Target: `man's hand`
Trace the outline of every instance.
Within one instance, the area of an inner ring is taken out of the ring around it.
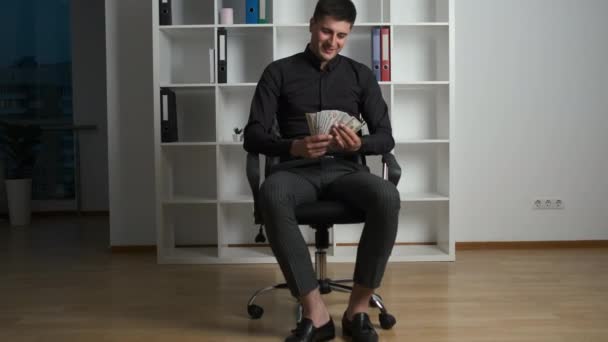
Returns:
[[[329,145],[333,139],[332,135],[316,135],[314,136],[308,136],[302,139],[294,140],[292,143],[290,151],[291,155],[299,157],[310,158],[317,158],[324,155],[327,151]]]
[[[339,124],[332,127],[331,132],[335,138],[332,145],[336,149],[348,152],[355,152],[359,150],[361,146],[361,139],[353,130],[343,124]]]

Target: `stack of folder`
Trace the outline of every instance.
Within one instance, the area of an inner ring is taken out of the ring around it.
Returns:
[[[372,27],[372,69],[376,77],[377,81],[391,81],[391,64],[390,51],[391,53],[390,44],[390,27]]]

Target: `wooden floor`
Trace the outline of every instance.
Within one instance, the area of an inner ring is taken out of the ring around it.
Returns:
[[[153,254],[109,254],[108,249],[108,220],[99,218],[37,218],[29,228],[12,228],[4,221],[0,222],[0,341],[277,341],[282,341],[294,324],[294,303],[285,291],[265,296],[259,302],[267,311],[261,320],[249,320],[245,308],[250,294],[256,289],[281,280],[277,265],[157,265]],[[583,249],[458,251],[456,263],[390,263],[380,292],[398,322],[392,331],[379,331],[382,341],[568,341],[608,341],[608,248]],[[346,294],[332,293],[326,299],[337,327],[347,299]],[[330,264],[329,274],[334,277],[350,277],[352,264]],[[377,324],[375,311],[371,319]]]

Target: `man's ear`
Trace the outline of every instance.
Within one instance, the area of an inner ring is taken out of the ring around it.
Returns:
[[[309,21],[309,32],[312,33],[312,26],[313,26],[315,22],[314,17],[311,17]]]

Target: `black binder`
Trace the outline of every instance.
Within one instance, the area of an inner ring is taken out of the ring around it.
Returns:
[[[218,65],[218,83],[227,83],[227,30],[224,28],[218,28],[218,59],[217,57]]]
[[[168,88],[161,88],[160,96],[161,106],[161,142],[174,142],[178,140],[177,118],[176,107],[176,97],[175,92]]]
[[[158,0],[159,2],[159,17],[160,25],[172,25],[171,0]]]

